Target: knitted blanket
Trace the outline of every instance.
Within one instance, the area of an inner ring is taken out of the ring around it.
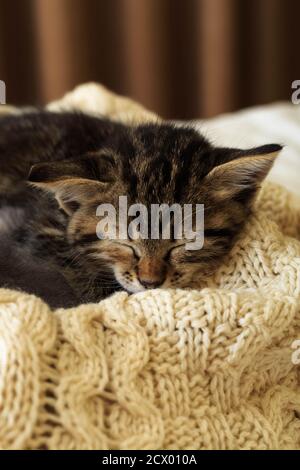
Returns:
[[[33,296],[5,289],[0,289],[0,447],[6,449],[300,449],[300,208],[293,196],[278,186],[266,182],[258,197],[254,213],[240,238],[222,266],[203,290],[155,290],[131,295],[119,293],[97,304],[90,304],[66,310],[60,309],[53,312],[45,303]],[[93,97],[98,96],[98,110],[110,100],[118,117],[118,99],[97,85],[90,85],[77,90],[52,108],[71,105],[84,107]],[[135,104],[125,101],[120,106],[120,116],[134,120],[141,110],[143,118],[156,118]]]

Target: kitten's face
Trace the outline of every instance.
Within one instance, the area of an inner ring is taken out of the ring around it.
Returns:
[[[177,287],[186,288],[195,286],[199,286],[200,282],[213,271],[214,264],[212,259],[209,263],[204,259],[202,254],[206,249],[190,252],[185,249],[185,244],[183,240],[177,242],[157,241],[153,243],[144,241],[133,241],[129,240],[117,242],[117,241],[106,240],[104,241],[95,241],[92,249],[89,245],[89,255],[96,260],[104,260],[107,265],[111,267],[115,278],[124,289],[130,292],[137,292],[153,288],[162,287],[166,288],[171,287]]]
[[[251,203],[257,189],[269,170],[280,147],[275,145],[266,146],[248,151],[215,148],[192,129],[176,128],[170,125],[147,125],[129,129],[115,146],[85,156],[75,161],[35,165],[30,176],[30,181],[54,192],[60,205],[69,216],[68,239],[81,255],[93,260],[95,273],[105,265],[117,282],[127,291],[136,292],[155,287],[198,287],[212,274],[232,245],[235,238],[241,230],[250,210]],[[96,215],[97,205],[107,203],[116,208],[117,222],[119,196],[127,196],[128,206],[138,203],[150,208],[152,204],[179,204],[182,209],[184,204],[204,204],[204,246],[198,250],[187,250],[188,239],[180,239],[113,239],[109,232],[102,234],[105,239],[99,240],[96,235],[96,226],[100,219]]]

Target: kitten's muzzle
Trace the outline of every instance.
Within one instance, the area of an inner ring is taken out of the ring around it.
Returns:
[[[142,257],[139,263],[137,271],[138,279],[141,285],[147,289],[153,289],[158,287],[162,285],[166,278],[167,268],[166,264],[162,261],[151,257]]]

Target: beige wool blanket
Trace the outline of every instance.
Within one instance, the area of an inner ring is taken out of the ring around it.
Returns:
[[[300,207],[292,195],[278,186],[266,182],[258,197],[254,214],[234,248],[220,269],[204,290],[155,290],[136,294],[118,293],[102,302],[54,312],[37,297],[0,288],[0,448],[7,449],[300,449]],[[75,107],[92,112],[100,112],[124,120],[157,119],[154,115],[132,102],[109,93],[102,87],[92,84],[78,88],[59,102],[51,105],[51,109]]]

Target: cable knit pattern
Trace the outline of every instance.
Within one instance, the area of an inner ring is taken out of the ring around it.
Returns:
[[[292,343],[300,337],[300,206],[286,190],[272,184],[265,184],[258,197],[254,213],[240,238],[221,268],[202,290],[155,290],[132,295],[118,293],[102,302],[54,312],[37,297],[5,289],[0,290],[0,446],[5,449],[300,449],[300,367],[292,362]]]

